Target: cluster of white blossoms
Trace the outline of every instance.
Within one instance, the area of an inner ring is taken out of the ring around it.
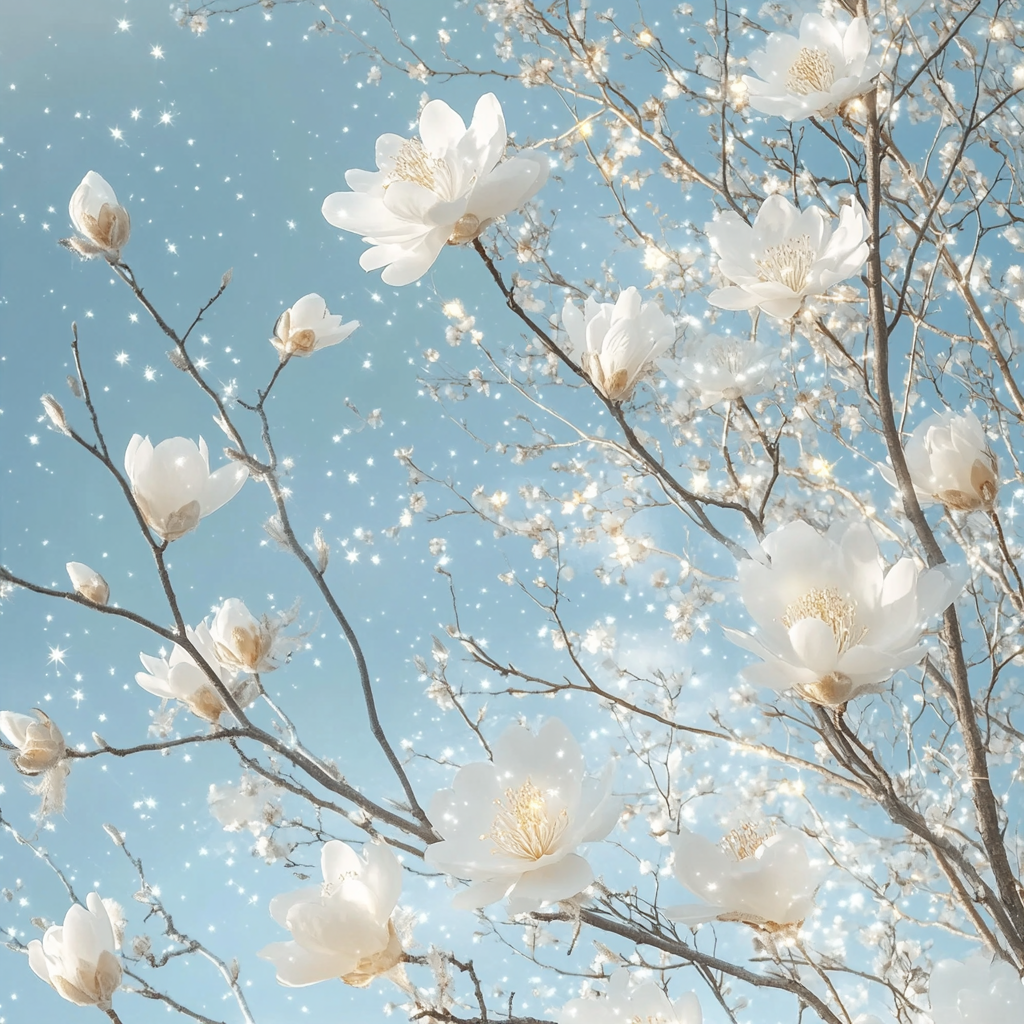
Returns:
[[[673,1002],[660,986],[652,981],[632,984],[629,970],[622,967],[613,973],[608,981],[605,994],[601,997],[573,999],[562,1007],[558,1014],[558,1024],[632,1024],[637,1021],[646,1024],[702,1024],[703,1018],[697,995],[690,991]]]

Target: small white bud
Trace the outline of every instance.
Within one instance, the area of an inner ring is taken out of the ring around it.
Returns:
[[[315,529],[313,541],[318,558],[318,570],[322,576],[328,567],[331,549],[329,544],[326,540],[320,526]]]
[[[61,432],[65,434],[69,433],[68,427],[64,411],[62,407],[51,394],[45,394],[40,398],[45,412],[54,427]]]
[[[84,563],[72,561],[66,564],[66,568],[73,587],[79,595],[91,603],[102,606],[108,603],[110,592],[109,585],[101,575]]]

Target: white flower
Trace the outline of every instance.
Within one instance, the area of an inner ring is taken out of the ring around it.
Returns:
[[[571,1000],[557,1014],[558,1024],[630,1024],[637,1021],[647,1024],[702,1024],[702,1013],[696,993],[690,992],[672,1002],[659,985],[651,980],[631,987],[629,970],[618,968],[608,981],[606,996],[599,998],[579,998]]]
[[[703,409],[722,401],[730,401],[761,393],[772,388],[777,380],[777,370],[768,349],[759,342],[743,337],[728,335],[704,334],[688,344],[683,358],[679,362],[677,369],[688,389],[696,393]]]
[[[983,427],[973,412],[967,409],[961,416],[949,411],[933,414],[916,428],[905,446],[906,461],[919,502],[923,505],[939,502],[952,510],[967,511],[992,508],[998,491],[997,460],[989,445]],[[895,476],[890,469],[882,467],[882,473],[889,482],[895,484]]]
[[[122,967],[116,956],[113,929],[103,902],[94,891],[87,896],[87,906],[73,905],[66,914],[63,926],[55,925],[47,929],[42,940],[32,940],[28,945],[29,964],[34,973],[49,984],[65,999],[80,1006],[93,1005],[104,1011],[110,1009],[112,996],[121,983]]]
[[[456,112],[438,99],[425,104],[419,119],[419,138],[407,139],[390,133],[377,138],[376,150],[377,172],[354,169],[346,172],[346,182],[353,191],[332,193],[325,200],[321,211],[331,225],[361,235],[374,247],[363,253],[359,263],[367,272],[384,266],[383,283],[402,286],[418,279],[428,270],[446,244],[457,245],[475,240],[491,221],[520,207],[540,189],[548,176],[549,162],[545,155],[529,150],[502,161],[508,138],[501,106],[494,94],[486,94],[477,103],[469,130]]]
[[[999,1024],[1024,1020],[1024,988],[1017,971],[1012,965],[1002,961],[991,962],[986,955],[976,954],[962,962],[950,959],[942,960],[934,967],[930,981],[931,1016],[935,1024]]]
[[[281,820],[280,789],[261,777],[252,775],[243,775],[238,786],[225,786],[209,785],[208,804],[213,815],[226,831],[234,832],[246,829],[257,837],[267,826]]]
[[[72,561],[66,564],[66,569],[74,589],[80,596],[97,605],[106,605],[110,595],[109,585],[101,575],[84,563]]]
[[[281,632],[294,618],[294,610],[280,613],[272,619],[265,615],[258,620],[252,615],[241,600],[232,597],[224,602],[213,617],[209,632],[213,642],[217,658],[223,665],[236,670],[252,673],[268,672],[277,669],[279,660],[286,659],[295,647],[296,638],[284,637]]]
[[[919,643],[926,621],[947,607],[959,589],[947,567],[920,571],[912,559],[904,557],[888,570],[866,523],[835,523],[825,536],[803,521],[795,521],[771,533],[761,544],[772,564],[744,559],[738,569],[740,593],[747,611],[758,627],[755,636],[726,628],[728,639],[765,660],[742,669],[745,680],[783,692],[793,688],[802,698],[826,706],[838,706],[861,694],[879,692],[896,671],[919,661],[927,649]]]
[[[765,50],[751,53],[747,62],[760,78],[744,76],[750,104],[754,109],[795,121],[814,116],[829,118],[835,115],[846,102],[867,92],[880,69],[879,59],[870,54],[872,39],[866,18],[856,17],[844,28],[831,18],[809,12],[800,23],[799,38],[775,32],[768,37]]]
[[[142,688],[164,700],[176,700],[187,706],[192,713],[214,724],[227,709],[225,703],[205,672],[186,649],[176,644],[169,658],[155,657],[140,653],[140,659],[147,672],[136,673],[136,681]],[[201,655],[204,662],[220,681],[244,706],[251,698],[247,693],[248,685],[245,681],[237,681],[235,670],[221,664],[217,656],[216,648],[206,623],[202,622],[193,630],[186,627],[187,638]]]
[[[782,195],[772,194],[763,202],[751,227],[736,212],[728,211],[706,226],[708,237],[719,258],[718,271],[734,285],[711,292],[710,303],[725,309],[742,310],[759,307],[772,316],[788,320],[796,314],[806,296],[820,294],[834,284],[858,273],[868,257],[869,222],[859,202],[842,206],[838,226],[833,233],[828,212],[814,205],[800,211]]]
[[[323,298],[317,294],[311,293],[302,297],[291,307],[283,312],[276,322],[271,342],[277,350],[282,361],[288,356],[308,357],[315,351],[338,344],[346,339],[360,325],[358,320],[342,324],[342,317],[330,314]]]
[[[112,262],[119,258],[121,249],[127,244],[130,234],[130,218],[126,209],[119,205],[115,193],[109,184],[97,172],[89,171],[73,193],[69,205],[69,216],[80,236],[67,240],[67,244],[81,256],[89,258],[101,255]]]
[[[598,390],[612,401],[622,401],[628,398],[638,378],[646,365],[663,354],[673,344],[675,333],[671,319],[664,314],[656,302],[641,303],[641,295],[635,287],[630,287],[621,292],[615,304],[598,302],[593,298],[587,298],[583,312],[569,299],[564,305],[561,318],[567,334],[566,353],[580,364]]]
[[[52,769],[65,758],[66,744],[62,733],[49,717],[40,710],[35,709],[35,717],[14,712],[0,711],[0,732],[17,750],[12,759],[19,771],[27,775],[37,775]]]
[[[823,873],[811,866],[804,834],[794,829],[764,830],[748,825],[732,831],[719,846],[681,826],[679,835],[670,837],[675,854],[673,874],[687,889],[706,900],[704,904],[691,904],[668,907],[664,912],[669,919],[691,925],[711,920],[736,921],[771,930],[787,925],[800,924],[813,911],[813,898]]]
[[[520,725],[510,726],[493,745],[493,761],[467,764],[457,772],[451,789],[440,790],[431,802],[430,819],[444,841],[427,847],[426,863],[475,884],[457,895],[452,905],[467,909],[482,907],[510,896],[510,912],[517,913],[572,897],[590,885],[595,877],[588,862],[574,851],[580,844],[603,839],[616,824],[622,807],[611,795],[614,767],[610,763],[600,779],[587,776],[585,760],[577,741],[559,719],[549,719],[536,735]]]
[[[135,433],[127,447],[124,464],[134,497],[147,523],[166,541],[176,540],[197,527],[200,520],[218,509],[238,493],[248,476],[247,468],[236,463],[226,465],[211,474],[209,468],[209,453],[205,442],[201,436],[198,447],[190,439],[179,437],[165,439],[154,448],[149,439]]]
[[[384,845],[367,844],[361,859],[350,846],[335,839],[324,844],[320,858],[324,884],[273,897],[269,910],[276,921],[291,932],[293,941],[273,943],[260,950],[259,956],[274,963],[279,984],[297,988],[338,977],[348,985],[363,986],[398,963],[404,955],[391,916],[401,891],[401,867],[392,853]]]

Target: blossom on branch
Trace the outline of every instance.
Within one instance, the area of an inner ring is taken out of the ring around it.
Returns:
[[[789,319],[798,312],[807,296],[818,295],[833,285],[858,273],[867,259],[870,224],[858,201],[841,207],[838,226],[833,232],[828,212],[814,205],[801,211],[780,194],[772,194],[763,201],[752,227],[736,212],[727,211],[705,226],[708,238],[719,258],[718,269],[733,285],[713,291],[708,300],[712,305],[731,310],[746,310],[758,307],[776,318]]]
[[[66,745],[63,735],[54,722],[41,710],[35,708],[35,717],[10,711],[0,711],[0,733],[17,749],[12,758],[14,765],[22,774],[35,776],[48,771],[58,765],[65,757]]]
[[[209,467],[209,452],[204,439],[200,436],[198,448],[190,439],[179,437],[165,439],[154,448],[148,437],[134,434],[126,450],[124,464],[134,497],[146,522],[164,541],[174,541],[196,528],[200,520],[218,509],[238,493],[248,476],[247,468],[236,463],[225,465],[211,474]]]
[[[912,558],[903,558],[887,570],[867,523],[835,523],[824,536],[804,521],[794,521],[773,532],[761,544],[771,564],[746,559],[738,566],[739,586],[744,606],[758,628],[753,635],[730,629],[724,631],[730,640],[764,660],[741,670],[745,680],[783,692],[791,689],[807,701],[826,706],[839,706],[862,694],[879,692],[897,670],[919,662],[927,650],[920,642],[926,622],[948,606],[960,590],[946,566],[920,571]]]
[[[963,962],[947,959],[938,962],[932,972],[929,988],[933,1024],[992,1024],[1024,1020],[1024,986],[1015,967],[1004,961],[991,961],[987,955],[975,954]]]
[[[659,985],[652,981],[630,985],[630,971],[619,967],[608,980],[606,996],[599,998],[579,998],[569,1001],[557,1014],[558,1024],[631,1024],[636,1021],[648,1024],[702,1024],[702,1012],[695,992],[688,992],[673,1002]]]
[[[340,840],[325,842],[321,852],[322,884],[273,897],[269,909],[274,919],[292,933],[292,941],[271,943],[257,954],[275,965],[279,984],[298,988],[338,977],[348,985],[362,987],[400,962],[404,954],[391,917],[401,891],[401,866],[388,847],[368,843],[362,857]]]
[[[353,169],[346,172],[346,182],[353,191],[332,193],[323,202],[322,215],[333,226],[362,235],[372,247],[361,255],[360,264],[367,272],[384,266],[383,283],[400,286],[416,281],[430,268],[445,245],[460,245],[476,239],[493,220],[523,206],[547,181],[549,159],[539,152],[525,151],[503,161],[508,136],[500,103],[493,94],[485,94],[477,103],[469,130],[456,112],[440,99],[426,103],[419,117],[419,138],[408,139],[387,133],[376,140],[376,172]]]
[[[729,335],[703,334],[687,345],[684,356],[675,368],[688,389],[696,394],[703,409],[723,401],[734,401],[770,390],[777,381],[777,369],[766,346],[749,338]]]
[[[28,942],[29,965],[35,974],[54,988],[65,999],[79,1006],[93,1005],[104,1011],[110,1009],[112,996],[121,983],[122,967],[115,953],[115,935],[104,903],[96,892],[87,895],[86,908],[76,903],[68,911],[62,924],[49,927],[41,939]]]
[[[107,604],[110,594],[109,585],[101,575],[84,563],[72,561],[66,564],[66,569],[75,591],[82,597],[94,604],[103,606]]]
[[[639,376],[648,364],[662,355],[675,341],[675,331],[671,320],[654,301],[642,303],[639,291],[633,286],[621,291],[615,303],[602,303],[593,298],[587,298],[582,312],[570,299],[565,302],[562,312],[562,321],[567,334],[566,353],[581,366],[597,389],[610,400],[618,402],[628,399]]]
[[[793,829],[760,828],[746,824],[730,833],[717,845],[681,826],[679,834],[670,837],[675,856],[672,870],[675,877],[689,890],[704,899],[706,903],[671,906],[663,910],[668,919],[692,925],[713,920],[740,922],[773,931],[788,925],[800,925],[813,910],[815,893],[823,877],[822,871],[811,865],[804,833]]]
[[[961,416],[949,411],[934,414],[922,422],[913,432],[905,447],[906,462],[919,501],[923,506],[938,502],[955,511],[989,510],[993,507],[999,486],[997,458],[990,447],[981,423],[972,411],[966,410]],[[892,469],[881,467],[882,474],[893,485],[896,481]]]
[[[748,55],[748,63],[760,78],[744,76],[751,106],[756,110],[795,121],[815,116],[830,118],[836,115],[848,101],[869,91],[880,69],[880,60],[871,54],[872,37],[866,18],[856,17],[844,28],[835,19],[809,12],[802,17],[798,37],[780,33],[769,34],[765,49]]]
[[[126,209],[119,205],[114,191],[104,178],[90,170],[73,193],[69,205],[69,216],[79,235],[62,242],[85,259],[100,256],[114,263],[119,259],[121,250],[128,242],[130,235],[130,218]]]
[[[258,837],[268,826],[281,821],[280,788],[260,776],[245,774],[237,786],[210,784],[207,800],[211,813],[227,832],[247,830]]]
[[[453,906],[465,909],[479,908],[509,897],[510,913],[519,913],[576,896],[595,879],[588,861],[575,852],[580,844],[603,839],[617,823],[622,805],[611,795],[614,768],[610,763],[599,779],[586,774],[586,762],[578,743],[560,719],[548,719],[536,735],[519,724],[510,726],[493,745],[493,760],[464,765],[456,775],[451,788],[436,792],[430,807],[431,822],[445,841],[428,846],[425,856],[427,863],[456,877],[470,880],[473,884],[454,898]]]
[[[224,666],[233,670],[250,673],[268,672],[277,669],[280,660],[288,658],[297,643],[297,639],[283,636],[281,631],[294,620],[295,611],[281,612],[272,619],[266,615],[257,620],[240,599],[232,598],[225,601],[215,613],[209,629],[217,660]]]
[[[342,316],[329,314],[324,298],[314,292],[302,297],[292,306],[281,314],[275,325],[274,336],[271,340],[282,361],[289,356],[307,357],[315,351],[338,344],[346,339],[360,326],[359,321],[342,322]]]

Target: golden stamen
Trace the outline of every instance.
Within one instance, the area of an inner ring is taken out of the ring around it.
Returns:
[[[568,825],[567,811],[563,809],[552,817],[549,813],[544,794],[528,779],[521,787],[506,789],[504,801],[499,799],[494,802],[500,808],[494,819],[491,831],[481,838],[490,838],[497,848],[492,853],[504,853],[524,860],[535,861],[554,851]]]

